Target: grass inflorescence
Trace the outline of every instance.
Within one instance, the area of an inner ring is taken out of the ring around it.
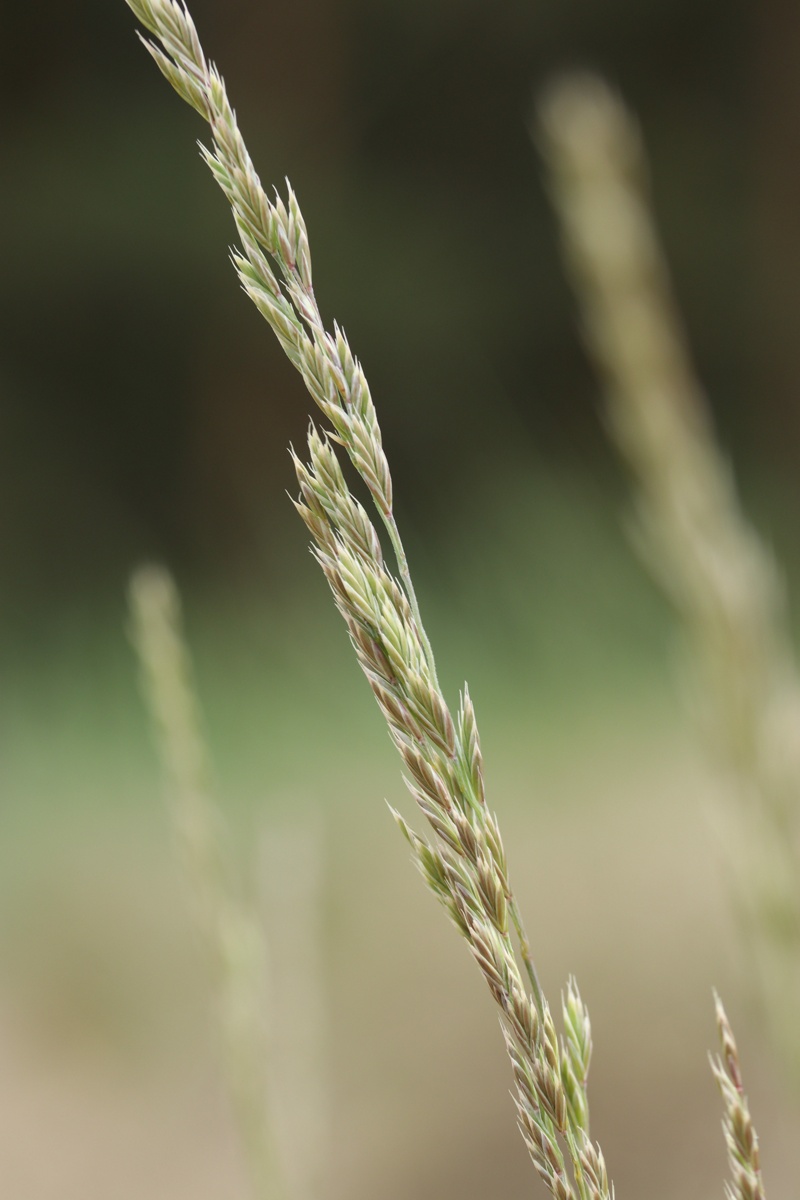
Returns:
[[[512,1070],[519,1125],[534,1166],[554,1200],[610,1200],[613,1194],[601,1148],[591,1140],[587,1086],[592,1047],[590,1019],[574,979],[568,982],[561,1004],[561,1034],[541,987],[511,882],[499,825],[489,802],[474,706],[466,685],[454,710],[443,695],[393,511],[392,480],[367,379],[341,328],[326,330],[314,295],[308,235],[297,198],[287,183],[287,199],[265,193],[246,148],[221,75],[206,58],[187,8],[174,0],[126,0],[156,40],[144,42],[167,80],[210,126],[212,145],[202,153],[232,209],[240,243],[232,258],[244,290],[269,323],[330,428],[310,427],[306,457],[292,454],[300,492],[295,504],[313,539],[314,554],[325,575],[355,651],[403,763],[406,784],[427,824],[427,833],[419,834],[401,814],[393,812],[422,876],[464,940],[495,1002]],[[367,489],[377,513],[377,523],[353,493],[336,453],[341,446]],[[394,562],[384,553],[378,526],[387,534]],[[725,1094],[729,1124],[737,1119]]]

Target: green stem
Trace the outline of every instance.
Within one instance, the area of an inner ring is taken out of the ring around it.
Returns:
[[[573,1130],[569,1126],[564,1135],[573,1170],[574,1179],[579,1192],[580,1200],[592,1200],[588,1190],[584,1172],[580,1159],[576,1136]]]
[[[544,997],[536,969],[531,955],[530,946],[516,899],[511,894],[507,898],[508,907],[517,936],[521,956],[531,988],[534,1001],[540,1021],[544,1019]]]
[[[384,525],[388,533],[395,556],[401,581],[406,592],[431,674],[433,685],[441,693],[432,647],[422,621],[419,605],[414,586],[412,581],[404,548],[396,522],[392,513],[385,513],[378,507]]]

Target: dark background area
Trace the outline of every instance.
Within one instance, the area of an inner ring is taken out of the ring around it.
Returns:
[[[617,83],[641,120],[652,165],[655,203],[694,349],[724,439],[742,469],[794,483],[800,434],[793,374],[798,304],[793,134],[798,126],[790,5],[658,0],[518,3],[319,0],[290,4],[197,0],[194,16],[208,51],[222,69],[263,181],[293,180],[310,228],[317,290],[326,319],[338,318],[365,366],[380,410],[406,527],[439,528],[443,510],[459,504],[460,484],[531,469],[533,460],[614,481],[598,418],[597,389],[580,348],[542,173],[527,127],[536,90],[555,72],[577,65],[595,67]],[[293,485],[285,445],[304,438],[308,400],[267,329],[239,292],[224,250],[234,235],[227,209],[192,146],[203,125],[165,86],[135,39],[133,16],[122,3],[93,0],[72,7],[45,0],[34,5],[5,5],[0,63],[4,132],[0,171],[0,503],[3,531],[0,571],[4,613],[111,595],[140,556],[157,554],[202,582],[254,576],[286,580],[279,548],[290,520],[283,491]]]

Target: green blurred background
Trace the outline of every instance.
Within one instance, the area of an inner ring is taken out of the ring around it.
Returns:
[[[320,920],[334,1133],[325,1197],[522,1197],[538,1190],[516,1132],[495,1017],[463,950],[416,880],[381,801],[404,804],[397,766],[285,490],[294,488],[287,444],[303,445],[311,403],[226,262],[233,223],[193,144],[205,131],[162,81],[134,37],[135,20],[121,0],[3,2],[0,66],[4,118],[0,160],[0,802],[0,1191],[16,1200],[233,1198],[245,1189],[216,1071],[202,968],[182,896],[126,628],[126,580],[142,559],[167,562],[181,585],[220,793],[252,875],[261,831],[321,820],[325,831]],[[598,388],[582,352],[541,167],[527,130],[536,89],[563,68],[594,66],[618,84],[641,120],[651,160],[655,205],[701,376],[749,509],[796,579],[800,444],[800,171],[800,14],[790,4],[703,0],[225,0],[195,0],[192,9],[207,51],[220,65],[264,183],[291,177],[306,215],[323,315],[340,320],[370,379],[395,477],[398,513],[449,695],[468,677],[482,727],[489,779],[550,996],[574,970],[596,1018],[595,1120],[620,1195],[695,1198],[721,1187],[723,1152],[705,1049],[714,1042],[710,985],[722,986],[739,1023],[772,1179],[779,1185],[793,1113],[747,1004],[718,845],[704,812],[719,790],[681,713],[671,617],[631,554],[623,531],[628,486],[603,436]]]

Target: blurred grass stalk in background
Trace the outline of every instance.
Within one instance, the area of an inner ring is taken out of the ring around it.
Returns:
[[[157,733],[175,839],[194,916],[208,958],[224,1075],[255,1195],[260,1200],[316,1200],[316,1176],[322,1153],[318,1001],[320,992],[309,920],[302,920],[317,898],[318,865],[304,833],[283,841],[278,855],[273,844],[265,855],[270,901],[280,901],[280,924],[289,934],[281,940],[279,962],[289,985],[283,990],[271,976],[265,932],[254,906],[245,900],[229,852],[225,820],[212,792],[208,759],[202,732],[189,655],[183,635],[178,591],[167,570],[148,565],[133,575],[130,590],[133,635],[141,666],[143,688]],[[285,869],[288,854],[292,869]]]
[[[408,772],[407,785],[432,830],[430,840],[420,837],[395,813],[423,877],[466,942],[497,1005],[514,1076],[520,1129],[536,1169],[555,1200],[609,1200],[612,1194],[601,1149],[590,1140],[587,1077],[592,1046],[588,1014],[572,980],[562,1001],[563,1033],[560,1038],[540,986],[508,874],[499,828],[485,797],[482,759],[473,707],[465,687],[455,719],[442,695],[393,513],[392,482],[367,381],[340,328],[327,334],[314,296],[307,233],[294,193],[289,189],[289,204],[266,197],[247,151],[220,75],[206,60],[188,11],[171,0],[127,0],[130,7],[162,44],[145,43],[167,80],[210,125],[214,147],[202,153],[232,207],[244,253],[233,256],[244,289],[265,317],[335,433],[321,436],[312,426],[308,439],[309,463],[293,456],[301,494],[297,507],[314,539],[316,556],[326,576],[356,652]],[[761,1197],[757,1143],[743,1099],[735,1047],[720,1009],[718,1014],[725,1061],[716,1068],[725,1106],[734,1197]],[[369,491],[397,558],[399,582],[386,566],[377,530],[345,480],[333,443],[341,444]]]
[[[606,383],[607,428],[632,476],[635,489],[635,541],[642,558],[672,602],[684,625],[691,671],[692,701],[707,741],[739,803],[719,820],[735,876],[734,896],[745,937],[744,974],[764,1008],[775,1049],[800,1088],[800,804],[800,681],[788,627],[783,581],[772,555],[741,512],[730,469],[716,443],[705,401],[691,365],[647,197],[646,164],[638,128],[621,101],[601,79],[586,74],[558,81],[541,100],[536,135],[544,150],[568,268],[579,301],[587,346]]]

